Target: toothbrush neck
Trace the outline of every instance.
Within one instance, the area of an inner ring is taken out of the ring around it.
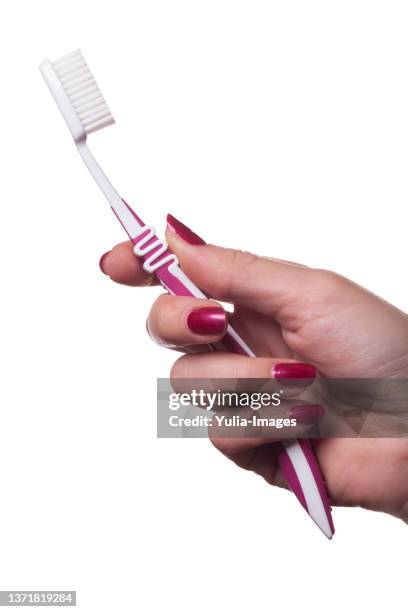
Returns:
[[[128,234],[132,240],[144,231],[144,224],[126,204],[112,185],[92,154],[87,145],[85,140],[76,143],[79,152],[85,164],[108,201],[116,216]]]
[[[85,140],[78,142],[77,145],[78,151],[82,158],[85,164],[112,207],[117,206],[119,202],[122,202],[121,198],[107,177],[91,152]]]

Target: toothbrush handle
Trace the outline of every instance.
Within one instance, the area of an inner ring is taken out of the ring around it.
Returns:
[[[305,510],[327,537],[331,538],[334,533],[334,527],[331,515],[331,510],[324,483],[317,461],[309,441],[305,439],[294,439],[280,443],[280,450],[277,457],[280,468],[289,486]],[[139,226],[138,234],[132,236],[124,225],[133,244],[135,255],[144,261],[144,268],[149,272],[154,273],[166,290],[173,295],[196,297],[207,299],[206,295],[186,276],[179,266],[177,258],[167,247],[167,243],[156,236],[154,228],[146,226],[131,208],[125,203]],[[213,345],[213,349],[255,357],[254,353],[232,327],[228,325],[226,332],[221,341]]]

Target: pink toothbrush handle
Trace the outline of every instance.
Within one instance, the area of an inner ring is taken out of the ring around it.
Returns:
[[[331,510],[324,483],[317,461],[309,441],[305,439],[295,439],[281,443],[281,449],[278,455],[279,466],[289,486],[303,507],[317,525],[325,534],[330,539],[334,533],[334,527],[331,514]],[[154,273],[168,292],[175,295],[208,298],[199,288],[195,286],[179,267],[177,257],[168,250],[167,243],[156,236],[154,228],[145,225],[132,209],[126,204],[138,226],[137,232],[131,235],[126,226],[122,223],[134,245],[134,254],[143,260],[145,269],[149,272]],[[229,324],[222,340],[212,346],[217,350],[221,350],[254,357],[254,353]]]

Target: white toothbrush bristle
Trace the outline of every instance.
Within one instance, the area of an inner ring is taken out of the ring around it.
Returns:
[[[79,120],[87,134],[89,134],[114,123],[114,119],[85,60],[84,59],[79,49],[51,63],[55,72],[72,105]]]

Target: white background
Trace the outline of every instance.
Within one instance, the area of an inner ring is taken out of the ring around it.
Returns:
[[[337,270],[372,289],[401,308],[408,309],[406,266],[408,137],[408,15],[405,2],[349,1],[338,2],[180,1],[15,1],[3,5],[0,28],[1,64],[1,312],[0,589],[78,589],[78,609],[88,611],[293,610],[394,609],[405,606],[407,527],[396,519],[356,509],[334,509],[337,532],[332,542],[326,541],[289,493],[268,487],[260,478],[237,469],[203,440],[156,440],[155,435],[155,377],[166,376],[175,355],[151,344],[145,332],[145,317],[158,289],[140,290],[114,285],[98,271],[99,256],[124,236],[76,153],[66,127],[37,69],[44,57],[55,59],[81,46],[118,124],[91,137],[91,146],[119,190],[147,221],[163,229],[165,214],[171,212],[210,241]]]

